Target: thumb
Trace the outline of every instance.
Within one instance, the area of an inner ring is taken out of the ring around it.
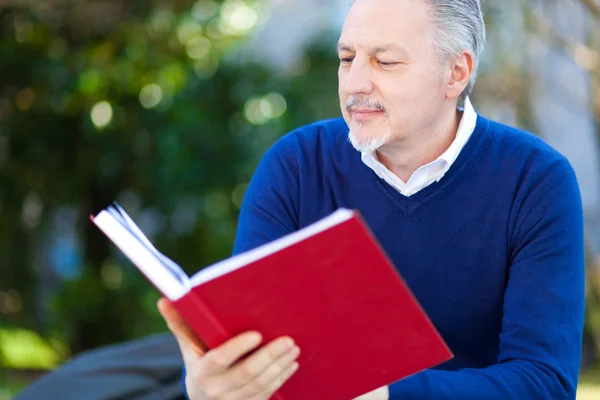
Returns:
[[[169,300],[165,298],[160,298],[157,303],[157,307],[168,327],[175,337],[179,345],[181,351],[184,358],[188,357],[192,355],[199,357],[203,356],[206,352],[206,348],[194,334]]]

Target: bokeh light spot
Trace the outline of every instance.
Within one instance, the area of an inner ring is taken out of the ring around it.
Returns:
[[[190,58],[195,59],[200,59],[204,57],[209,53],[211,45],[210,41],[206,38],[202,36],[198,36],[193,38],[188,41],[186,46],[187,48],[187,53]]]
[[[243,35],[252,29],[258,23],[258,13],[244,2],[239,0],[227,0],[222,4],[221,11],[221,22],[219,26],[221,31],[225,34],[238,35]]]
[[[215,16],[218,11],[218,4],[211,0],[198,0],[192,8],[192,15],[196,20],[201,21],[206,21]]]
[[[160,86],[154,83],[144,86],[140,92],[139,99],[142,106],[147,109],[153,108],[157,106],[161,101],[163,96],[163,92]]]
[[[94,125],[98,128],[103,128],[110,124],[112,120],[113,116],[113,111],[112,107],[110,103],[106,101],[101,101],[94,105],[91,111],[91,119]]]
[[[17,94],[15,98],[15,104],[17,108],[21,111],[26,111],[32,106],[35,99],[35,92],[31,88],[27,87],[20,90]]]

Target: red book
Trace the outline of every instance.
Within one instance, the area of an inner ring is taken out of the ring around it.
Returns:
[[[198,337],[208,348],[212,348],[243,332],[256,329],[263,335],[264,343],[281,336],[291,336],[302,351],[298,359],[300,368],[282,387],[273,398],[283,400],[349,400],[451,359],[451,352],[360,216],[356,211],[341,209],[312,225],[275,241],[205,268],[189,279],[174,262],[157,251],[122,209],[117,205],[105,210],[92,219],[165,296],[169,298]]]

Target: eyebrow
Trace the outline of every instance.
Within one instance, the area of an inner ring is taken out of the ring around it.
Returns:
[[[404,47],[391,43],[385,45],[379,46],[369,49],[369,54],[377,54],[389,51],[396,51],[402,54],[408,55],[408,53]],[[337,45],[337,51],[339,52],[343,51],[352,52],[355,50],[351,46],[340,41]]]

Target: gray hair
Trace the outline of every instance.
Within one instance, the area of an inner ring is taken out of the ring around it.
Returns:
[[[433,31],[433,41],[438,57],[444,62],[449,62],[466,50],[474,56],[474,68],[469,83],[459,98],[459,104],[463,104],[465,100],[472,90],[475,83],[480,63],[480,58],[486,39],[485,27],[480,0],[425,0],[430,4],[433,23],[438,28]]]
[[[432,34],[432,38],[435,50],[441,62],[449,62],[460,55],[465,50],[470,52],[474,58],[474,68],[469,83],[459,98],[459,104],[462,105],[467,97],[471,92],[475,83],[481,55],[486,39],[485,27],[480,0],[425,0],[430,5],[432,21],[436,28]]]

